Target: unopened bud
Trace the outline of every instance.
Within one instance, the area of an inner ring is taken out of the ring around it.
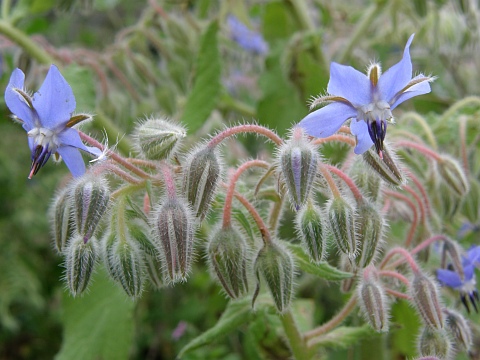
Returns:
[[[297,210],[307,201],[309,195],[316,176],[319,157],[316,148],[309,142],[301,128],[294,128],[292,138],[281,147],[279,151],[279,165],[292,203]]]
[[[95,240],[91,239],[87,242],[84,241],[84,237],[77,234],[78,235],[70,240],[65,252],[66,256],[65,261],[65,271],[67,283],[70,291],[73,296],[77,296],[85,291],[89,283],[96,261],[98,254],[98,250]]]
[[[400,187],[405,183],[405,179],[399,169],[399,166],[397,165],[398,161],[393,151],[386,146],[386,143],[384,143],[383,155],[383,159],[381,159],[373,147],[363,153],[363,158],[368,165],[387,183],[392,186],[396,187]]]
[[[375,203],[379,198],[381,194],[382,185],[381,178],[374,173],[365,167],[365,163],[361,157],[355,157],[354,163],[352,165],[349,169],[348,174],[354,181],[357,186],[361,189],[362,194],[363,194]]]
[[[452,158],[448,156],[442,156],[440,160],[437,161],[437,169],[439,174],[445,183],[457,196],[462,197],[469,191],[469,184],[466,177],[465,173],[461,166],[456,159]]]
[[[195,216],[202,220],[208,212],[210,204],[214,196],[220,177],[221,169],[221,165],[217,154],[215,148],[205,147],[196,150],[189,155],[186,160],[183,172],[183,184],[182,189],[188,201],[192,206]]]
[[[355,222],[355,212],[351,205],[346,200],[341,197],[336,197],[327,203],[327,211],[329,224],[332,231],[333,236],[340,251],[347,255],[351,261],[357,256],[357,246]]]
[[[339,270],[343,271],[344,272],[352,273],[356,275],[357,271],[357,269],[354,261],[352,265],[352,261],[348,258],[348,256],[342,253],[340,256],[339,266]],[[349,293],[351,290],[353,285],[355,284],[357,276],[356,276],[352,276],[352,277],[344,279],[341,281],[341,285],[340,290],[344,293]]]
[[[471,176],[468,180],[470,187],[469,191],[468,196],[465,197],[463,204],[463,208],[462,215],[465,215],[471,223],[475,223],[480,216],[480,185],[479,181],[475,178]]]
[[[194,218],[190,208],[183,199],[171,198],[166,198],[156,211],[154,219],[153,232],[156,239],[155,243],[158,251],[161,257],[161,261],[164,265],[166,270],[165,274],[170,282],[184,281],[190,271],[193,252]]]
[[[418,351],[421,356],[433,356],[437,357],[441,359],[447,360],[451,359],[453,354],[453,350],[451,342],[448,335],[445,330],[433,328],[429,326],[425,326],[421,331],[418,341],[417,348],[418,346]]]
[[[363,200],[358,204],[356,221],[357,227],[357,239],[359,244],[357,257],[355,259],[356,263],[360,268],[364,268],[371,263],[379,247],[383,233],[383,226],[384,224],[383,219],[378,210],[377,207],[367,200]]]
[[[252,302],[253,305],[258,294],[260,283],[260,276],[264,279],[272,295],[277,310],[281,313],[287,311],[290,305],[292,297],[293,289],[294,263],[291,255],[288,251],[278,244],[270,243],[266,243],[259,252],[255,261],[254,268],[258,283]]]
[[[439,201],[439,205],[435,207],[438,209],[439,215],[447,219],[447,220],[453,218],[458,211],[462,200],[456,193],[451,191],[451,187],[444,182],[440,182],[436,191],[436,194]]]
[[[412,280],[410,288],[411,297],[414,304],[426,325],[438,329],[442,329],[444,325],[444,318],[440,303],[438,291],[438,287],[434,281],[420,272],[417,272]]]
[[[297,213],[296,222],[297,229],[304,248],[314,262],[320,262],[325,258],[327,246],[326,242],[327,240],[327,233],[324,221],[325,215],[319,207],[310,202],[308,202],[306,206],[302,208],[300,212]]]
[[[104,178],[95,178],[87,175],[78,182],[75,187],[73,196],[75,220],[76,226],[78,233],[84,237],[84,241],[88,241],[93,235],[101,219],[107,208],[109,202],[110,194],[109,188],[107,182]]]
[[[72,237],[74,226],[72,217],[73,209],[71,198],[69,195],[70,188],[65,188],[55,198],[53,204],[51,214],[55,247],[59,254],[63,252],[67,244],[68,240]]]
[[[388,309],[389,307],[384,290],[380,283],[374,275],[365,274],[372,271],[370,267],[364,270],[364,275],[358,286],[358,300],[363,314],[365,318],[369,323],[372,328],[378,332],[387,332],[389,327]]]
[[[137,142],[137,146],[144,157],[149,160],[159,160],[166,159],[175,154],[180,144],[182,139],[186,136],[186,132],[184,128],[167,120],[159,119],[148,119],[137,127],[135,135]]]
[[[226,227],[221,227],[214,232],[208,244],[208,257],[211,268],[228,296],[234,299],[241,297],[248,292],[247,271],[247,244],[244,238],[235,228],[230,226]]]
[[[466,352],[468,352],[472,345],[472,331],[468,323],[464,317],[459,313],[455,311],[450,309],[444,308],[444,313],[446,317],[446,325],[447,331],[454,337],[456,348],[462,349]]]

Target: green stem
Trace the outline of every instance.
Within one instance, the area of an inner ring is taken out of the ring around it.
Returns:
[[[30,37],[20,30],[14,27],[8,22],[4,20],[0,20],[0,33],[5,35],[9,39],[21,47],[31,56],[39,62],[39,63],[47,65],[54,63],[54,58],[52,57],[36,43],[32,41]],[[4,7],[2,4],[2,12]]]
[[[408,120],[406,119],[412,120],[416,122],[421,126],[427,137],[428,141],[433,149],[437,150],[438,146],[434,135],[430,127],[424,118],[420,115],[414,112],[407,112],[402,116],[400,122]]]
[[[349,36],[349,41],[340,55],[337,60],[340,63],[345,63],[347,59],[352,51],[355,45],[359,43],[360,38],[365,36],[368,28],[377,16],[379,15],[383,8],[383,4],[377,3],[371,5],[365,12],[360,22],[357,26],[353,34],[354,35]]]
[[[11,0],[4,0],[2,1],[1,14],[1,18],[5,20],[8,19],[10,12]]]
[[[454,115],[460,109],[469,105],[475,105],[480,106],[480,97],[476,96],[468,96],[452,105],[443,115],[440,119],[439,123],[443,123],[448,119]]]
[[[305,360],[309,359],[309,355],[305,341],[300,332],[290,309],[288,311],[280,316],[281,321],[287,338],[293,355],[296,360]]]

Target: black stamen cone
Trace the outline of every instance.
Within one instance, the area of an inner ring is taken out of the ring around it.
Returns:
[[[387,128],[387,124],[386,120],[380,120],[378,119],[374,121],[367,121],[367,125],[370,137],[375,145],[375,147],[377,152],[381,157],[381,154],[383,150],[383,142],[385,138]]]
[[[43,146],[39,145],[38,144],[33,153],[32,154],[32,163],[29,178],[37,174],[41,167],[43,167],[48,160],[52,152],[48,151],[48,146],[44,148]]]

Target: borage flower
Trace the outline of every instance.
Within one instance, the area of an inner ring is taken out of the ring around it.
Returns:
[[[354,150],[356,154],[361,154],[367,150],[374,144],[378,154],[382,158],[383,144],[387,127],[387,122],[395,122],[391,111],[401,103],[415,96],[429,93],[431,89],[429,84],[434,78],[420,74],[412,78],[412,65],[409,50],[414,35],[411,35],[405,47],[403,57],[401,61],[382,74],[380,64],[374,63],[369,67],[367,75],[363,74],[351,67],[332,62],[330,69],[330,78],[327,88],[327,95],[316,98],[311,104],[311,108],[321,104],[328,104],[328,105],[307,115],[298,125],[304,128],[309,135],[322,138],[330,136],[336,132],[346,120],[352,118],[350,126],[352,134],[356,135],[357,144]]]
[[[76,106],[75,98],[72,90],[55,65],[51,65],[46,77],[38,92],[31,97],[24,89],[25,74],[18,68],[13,71],[5,93],[5,100],[10,111],[14,114],[13,118],[21,123],[28,135],[28,141],[31,152],[32,163],[29,178],[33,177],[48,160],[52,154],[58,159],[62,157],[73,176],[77,177],[85,174],[85,166],[79,149],[97,156],[101,154],[100,149],[85,146],[82,142],[77,130],[71,127],[91,117],[83,114],[72,116]]]
[[[472,248],[467,252],[466,256],[462,256],[462,260],[463,276],[452,269],[437,269],[437,279],[444,285],[450,287],[460,292],[461,299],[468,312],[470,312],[468,301],[472,304],[476,312],[478,312],[477,303],[480,299],[476,287],[476,280],[474,270],[480,263],[480,245]]]

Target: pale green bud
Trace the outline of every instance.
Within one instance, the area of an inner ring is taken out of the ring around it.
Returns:
[[[70,292],[74,296],[81,294],[86,290],[93,272],[98,254],[98,250],[95,239],[90,239],[90,241],[85,241],[83,236],[77,234],[69,242],[65,251],[65,275]]]
[[[210,266],[228,296],[234,299],[238,298],[248,293],[247,271],[247,263],[248,253],[247,244],[244,238],[235,228],[230,226],[226,227],[221,227],[213,232],[213,234],[208,244],[207,252]]]
[[[220,178],[221,168],[221,164],[217,154],[215,148],[205,147],[196,150],[187,157],[183,170],[183,176],[182,191],[188,201],[191,205],[194,212],[195,216],[202,220],[206,215],[217,188]]]
[[[420,333],[417,343],[418,351],[421,356],[435,356],[439,358],[444,360],[448,360],[452,359],[453,353],[453,348],[449,337],[445,330],[433,328],[429,326],[424,326]]]
[[[448,156],[442,156],[440,160],[437,161],[437,169],[440,176],[445,183],[457,196],[461,197],[465,196],[469,189],[469,184],[466,177],[465,173],[461,166],[456,159]]]
[[[63,253],[68,241],[72,236],[74,230],[73,215],[73,206],[69,192],[72,190],[68,187],[57,194],[52,205],[51,213],[53,232],[56,250],[60,253]]]
[[[316,149],[307,139],[301,128],[294,128],[292,138],[281,147],[279,151],[279,166],[285,182],[291,202],[297,210],[307,201],[316,176],[319,157]]]
[[[327,207],[327,212],[329,224],[332,231],[333,236],[340,251],[348,256],[352,261],[356,256],[358,251],[357,246],[355,219],[355,211],[347,201],[341,197],[336,197],[328,202]]]
[[[267,243],[263,247],[258,253],[257,257],[254,264],[254,269],[257,279],[257,287],[252,302],[253,305],[260,289],[260,278],[263,278],[272,295],[277,310],[281,313],[287,311],[291,304],[293,289],[294,264],[291,254],[279,244]]]
[[[383,219],[376,206],[367,200],[362,200],[357,206],[356,218],[357,230],[356,234],[359,245],[358,248],[358,254],[355,260],[357,267],[364,268],[370,264],[378,251],[382,239],[384,223]]]
[[[296,220],[296,227],[303,246],[313,261],[318,263],[325,258],[327,250],[327,231],[325,223],[324,224],[325,215],[319,207],[310,202],[309,202],[297,213]]]
[[[466,319],[458,312],[451,309],[444,308],[443,310],[446,317],[446,326],[447,330],[453,337],[455,341],[455,345],[458,349],[463,350],[466,352],[470,351],[472,344],[472,331]]]
[[[431,279],[419,271],[414,276],[410,286],[410,295],[416,308],[425,324],[436,329],[443,329],[444,325],[444,319],[437,284]]]
[[[388,332],[389,324],[389,305],[383,288],[378,280],[375,276],[369,275],[371,276],[363,276],[361,281],[359,283],[357,291],[358,295],[357,296],[362,313],[372,328],[378,332]],[[366,269],[365,271],[370,271],[370,269]]]
[[[154,214],[153,233],[155,237],[155,244],[159,253],[161,258],[161,262],[165,267],[165,274],[170,282],[185,281],[191,266],[193,254],[194,231],[195,219],[190,208],[183,199],[171,198],[166,198],[163,202],[157,209]]]
[[[394,152],[384,143],[383,155],[383,159],[381,159],[375,150],[375,147],[371,147],[370,149],[363,153],[363,158],[366,163],[388,184],[395,187],[400,187],[405,183],[405,179],[401,172],[399,168],[398,161]]]
[[[149,119],[137,126],[135,134],[136,144],[143,157],[149,160],[163,160],[175,155],[180,145],[182,139],[186,137],[186,132],[184,128],[170,121],[162,119]]]
[[[381,191],[382,187],[381,178],[365,166],[365,162],[362,158],[357,156],[348,171],[348,175],[352,178],[357,186],[363,194],[375,203],[379,199],[381,195]]]

